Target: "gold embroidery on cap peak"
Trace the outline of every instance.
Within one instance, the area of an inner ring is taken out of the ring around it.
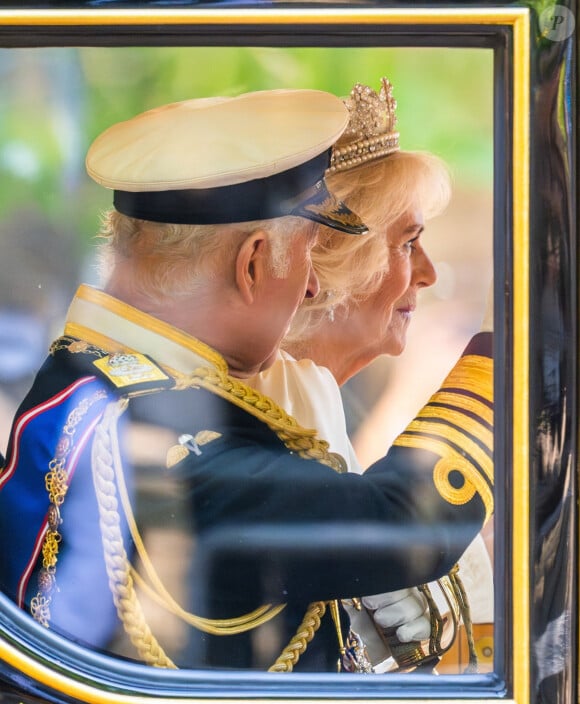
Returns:
[[[336,201],[333,197],[329,197],[318,203],[309,203],[303,206],[300,210],[310,212],[323,218],[327,218],[331,214],[333,220],[345,226],[361,228],[361,230],[366,230],[366,227],[359,217],[355,213],[344,208],[341,203]]]

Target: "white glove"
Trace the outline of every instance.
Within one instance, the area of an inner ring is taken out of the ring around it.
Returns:
[[[363,597],[362,602],[367,609],[374,611],[373,619],[378,629],[383,630],[396,628],[395,633],[399,641],[405,643],[429,638],[431,630],[430,618],[425,598],[417,588],[409,588],[387,593]]]
[[[391,658],[391,652],[380,634],[386,629],[395,629],[396,636],[402,642],[430,638],[430,619],[424,598],[416,588],[400,590],[393,592],[363,597],[361,601],[363,608],[356,608],[350,600],[343,600],[343,605],[350,618],[351,628],[360,636],[366,647],[369,658],[373,666],[391,659],[392,663],[395,668],[397,663]],[[367,609],[373,610],[372,615]]]

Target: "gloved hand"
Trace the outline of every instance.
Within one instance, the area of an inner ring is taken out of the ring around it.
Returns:
[[[427,639],[430,635],[430,616],[423,596],[416,587],[393,592],[363,597],[358,608],[349,600],[344,600],[343,605],[350,618],[351,628],[363,639],[370,661],[374,666],[391,658],[391,652],[381,634],[394,629],[396,637],[402,642]]]
[[[412,641],[423,640],[429,638],[431,629],[430,618],[425,598],[417,588],[409,588],[387,593],[363,597],[362,604],[369,610],[373,612],[373,619],[377,628],[384,630],[391,630],[395,628],[395,634],[399,641],[404,643]]]

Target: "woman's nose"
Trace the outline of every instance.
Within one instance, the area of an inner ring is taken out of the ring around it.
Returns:
[[[415,279],[418,286],[425,287],[431,286],[437,281],[437,275],[433,264],[426,252],[421,251],[419,259],[415,268]]]
[[[319,293],[320,289],[320,284],[317,276],[313,266],[311,266],[310,270],[305,298],[313,298]]]

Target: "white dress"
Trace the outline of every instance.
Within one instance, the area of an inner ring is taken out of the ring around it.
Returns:
[[[330,451],[340,454],[347,463],[348,471],[361,474],[362,470],[347,434],[343,402],[338,384],[330,371],[308,359],[296,360],[288,352],[280,351],[272,366],[258,374],[245,380],[248,385],[273,399],[305,428],[316,429],[318,437],[328,442]]]

